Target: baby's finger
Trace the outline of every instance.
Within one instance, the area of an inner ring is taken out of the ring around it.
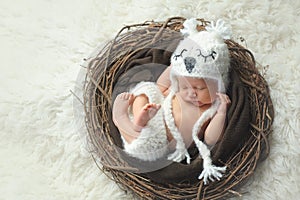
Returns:
[[[221,93],[217,93],[218,97],[220,98],[221,102],[226,102],[227,104],[231,103],[230,98],[229,99],[228,95]]]
[[[225,102],[226,101],[224,96],[225,95],[221,93],[217,93],[218,96],[221,101],[221,102]]]
[[[230,105],[231,101],[228,95],[225,95],[225,100],[228,105],[229,103]]]

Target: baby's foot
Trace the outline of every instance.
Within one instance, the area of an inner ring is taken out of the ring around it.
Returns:
[[[123,120],[121,119],[125,116],[128,116],[128,109],[131,104],[132,106],[132,104],[134,100],[134,95],[126,92],[119,94],[116,98],[114,102],[113,109],[113,120],[116,121]]]
[[[160,109],[161,105],[153,103],[147,103],[142,109],[138,116],[135,116],[135,117],[134,121],[135,125],[142,127],[146,126],[149,120],[150,120],[155,116],[159,109]]]

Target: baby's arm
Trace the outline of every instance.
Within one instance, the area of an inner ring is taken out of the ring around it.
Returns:
[[[170,66],[165,70],[164,71],[160,76],[157,81],[157,84],[160,90],[163,94],[165,96],[167,96],[169,92],[169,88],[171,84],[170,78],[170,74],[171,66]]]
[[[216,115],[213,117],[204,133],[204,140],[207,145],[212,146],[218,141],[224,130],[225,121],[226,119],[227,107],[230,103],[230,99],[229,98],[226,94],[218,93],[217,94],[220,99],[220,104],[217,111]]]

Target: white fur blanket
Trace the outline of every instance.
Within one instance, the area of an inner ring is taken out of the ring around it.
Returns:
[[[131,195],[125,193],[98,169],[87,151],[74,121],[72,104],[73,98],[71,91],[74,87],[82,59],[86,57],[101,43],[112,38],[123,25],[142,22],[150,19],[163,20],[173,16],[200,17],[210,20],[221,18],[231,21],[235,38],[244,37],[248,48],[252,50],[258,62],[269,67],[265,77],[269,83],[275,110],[274,132],[270,138],[271,152],[266,161],[258,167],[253,178],[242,190],[248,192],[243,195],[243,199],[298,199],[300,179],[300,95],[299,81],[300,77],[300,17],[300,1],[263,0],[255,1],[223,1],[203,0],[199,1],[139,0],[126,1],[118,0],[89,0],[85,1],[77,0],[48,1],[44,0],[30,0],[26,1],[2,0],[0,4],[0,53],[1,57],[0,92],[0,199],[16,200],[51,199],[132,199]]]

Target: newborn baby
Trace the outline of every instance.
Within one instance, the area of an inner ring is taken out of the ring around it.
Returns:
[[[199,150],[199,154],[203,160],[203,170],[199,177],[204,179],[205,185],[208,180],[220,179],[222,176],[221,172],[225,171],[226,167],[217,167],[212,164],[209,147],[213,145],[220,139],[223,132],[228,104],[231,102],[225,92],[229,81],[228,74],[230,63],[228,48],[223,39],[228,39],[228,30],[223,21],[218,21],[215,27],[213,23],[207,27],[207,31],[196,31],[197,19],[185,20],[183,33],[188,35],[179,43],[171,58],[171,66],[166,69],[159,78],[156,83],[150,82],[143,82],[138,84],[134,89],[129,92],[119,94],[116,99],[113,106],[113,119],[121,134],[124,144],[124,150],[131,156],[147,161],[153,161],[167,156],[169,160],[180,162],[186,158],[186,162],[190,164],[190,158],[187,148],[194,142]],[[208,121],[209,123],[202,136],[200,133],[203,127]]]
[[[172,114],[176,126],[181,134],[186,147],[188,148],[193,142],[192,133],[193,126],[200,117],[203,112],[210,108],[217,98],[221,100],[216,114],[214,115],[206,129],[204,136],[197,135],[201,138],[204,138],[205,143],[210,146],[214,145],[218,140],[222,134],[226,116],[227,106],[230,102],[229,97],[225,94],[221,93],[217,93],[218,85],[216,80],[182,76],[178,76],[177,79],[179,87],[179,90],[172,99]],[[122,136],[128,144],[129,144],[139,137],[142,129],[146,127],[148,123],[156,114],[161,107],[161,103],[150,102],[147,96],[143,94],[136,96],[132,93],[125,92],[118,95],[114,103],[114,121],[119,129]],[[157,91],[159,90],[165,98],[168,94],[170,89],[170,81],[169,76],[171,67],[168,67],[159,78],[157,82]],[[168,128],[166,131],[168,143],[174,139]],[[131,106],[132,109],[133,119],[129,119],[128,110]],[[156,87],[150,83],[151,87]],[[144,83],[142,84],[146,85],[149,83]]]

